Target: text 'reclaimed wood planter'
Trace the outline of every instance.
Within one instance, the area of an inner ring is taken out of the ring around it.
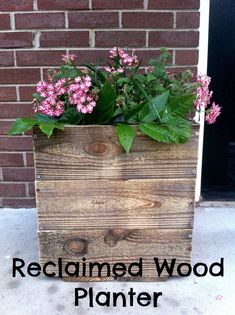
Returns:
[[[127,264],[143,258],[143,280],[158,280],[153,258],[157,256],[158,260],[177,258],[177,263],[190,262],[191,258],[191,246],[194,212],[194,204],[198,143],[198,126],[193,126],[193,135],[188,143],[181,145],[159,143],[138,133],[130,154],[126,154],[120,145],[113,126],[66,126],[65,131],[58,131],[49,139],[38,130],[34,129],[34,145],[36,176],[36,193],[38,213],[40,256],[40,264],[62,258],[64,263],[71,261],[82,262],[82,258],[86,258],[86,262],[107,262],[111,264],[119,262]]]

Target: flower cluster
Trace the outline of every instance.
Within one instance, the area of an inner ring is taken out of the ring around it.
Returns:
[[[39,112],[46,115],[53,117],[53,116],[57,117],[62,115],[64,111],[65,107],[65,104],[58,97],[64,94],[65,94],[67,90],[65,86],[66,80],[64,79],[59,79],[55,84],[46,82],[47,81],[38,82],[36,88],[37,93],[44,99],[40,102],[39,101],[34,99],[33,103],[34,107],[34,112]]]
[[[211,107],[207,113],[205,119],[208,124],[212,124],[216,122],[217,117],[221,114],[221,107],[217,105],[213,102],[212,106]]]
[[[124,71],[124,67],[138,67],[139,63],[138,58],[134,53],[134,50],[132,50],[132,55],[129,55],[128,53],[121,49],[117,47],[114,47],[114,48],[110,50],[110,59],[116,61],[118,61],[118,65],[117,67],[109,66],[111,67],[106,67],[104,68],[105,70],[113,75],[114,74],[123,73]]]
[[[83,113],[83,114],[92,113],[95,106],[96,106],[97,94],[93,93],[89,90],[92,85],[91,78],[87,75],[84,77],[79,77],[79,76],[75,78],[74,83],[70,84],[68,88],[69,102],[70,102],[72,106],[76,106],[77,107],[77,111]]]
[[[195,103],[194,106],[196,110],[200,110],[203,107],[205,109],[207,108],[210,102],[213,92],[209,90],[209,86],[211,81],[211,78],[208,76],[204,75],[198,75],[197,78],[197,82],[199,85],[197,89],[197,98]]]
[[[62,55],[62,61],[64,61],[66,63],[70,63],[70,62],[75,60],[77,57],[75,54],[65,54],[67,55]]]
[[[33,107],[34,113],[40,113],[52,117],[60,117],[69,106],[76,106],[78,112],[80,112],[83,114],[88,114],[92,113],[95,106],[96,106],[97,96],[98,92],[96,88],[92,88],[92,80],[86,71],[82,71],[80,76],[78,76],[72,79],[68,77],[55,80],[56,72],[52,69],[48,76],[49,82],[43,81],[38,82],[36,86],[36,91],[39,97],[36,97],[33,101]],[[72,62],[75,60],[76,56],[72,54],[62,55],[62,60],[69,66],[73,66]]]
[[[110,59],[120,58],[122,65],[129,67],[133,67],[138,66],[139,63],[138,58],[135,54],[134,56],[134,50],[132,50],[132,55],[131,57],[128,53],[121,49],[117,47],[114,47],[114,48],[110,50]]]
[[[194,106],[197,111],[201,111],[201,109],[206,110],[206,115],[205,119],[208,124],[212,124],[216,122],[217,117],[219,116],[221,112],[221,108],[220,106],[213,103],[211,107],[207,111],[206,109],[208,108],[213,93],[214,92],[209,90],[209,86],[211,81],[211,77],[204,75],[198,75],[197,78],[197,82],[199,85],[197,89],[197,97]]]

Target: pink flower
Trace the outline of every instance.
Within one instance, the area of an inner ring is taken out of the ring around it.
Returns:
[[[104,69],[108,72],[112,74],[112,75],[120,73],[123,73],[124,71],[125,70],[121,67],[120,67],[116,69],[113,67],[105,67]]]
[[[212,124],[216,122],[217,117],[221,114],[221,108],[220,106],[215,104],[214,102],[211,107],[207,113],[205,119],[208,124]]]
[[[110,59],[120,58],[120,60],[124,66],[133,67],[138,66],[139,62],[137,57],[138,56],[134,55],[134,49],[132,49],[132,53],[131,57],[128,53],[121,49],[117,47],[114,47],[114,48],[110,50]]]
[[[75,81],[75,83],[71,83],[68,88],[68,91],[69,101],[72,106],[76,106],[78,112],[80,112],[84,114],[89,114],[93,112],[93,110],[96,105],[97,93],[94,93],[95,91],[91,89],[92,85],[92,81],[90,76],[86,75],[85,77],[76,77],[74,81]]]
[[[66,63],[71,62],[69,61],[73,61],[78,57],[74,54],[65,54],[67,55],[62,55],[62,58],[61,59]]]
[[[210,102],[213,92],[209,90],[209,85],[211,81],[211,79],[209,76],[203,75],[198,75],[197,78],[197,83],[199,83],[199,87],[197,89],[197,98],[194,104],[194,106],[196,110],[200,110],[202,108],[207,108]]]

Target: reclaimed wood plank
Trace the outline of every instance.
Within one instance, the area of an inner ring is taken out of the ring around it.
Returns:
[[[116,134],[114,126],[74,126],[66,126],[65,132],[57,130],[53,136],[49,139],[36,128],[34,131],[34,144],[35,158],[36,178],[39,180],[49,180],[94,179],[112,179],[149,178],[195,178],[196,174],[198,135],[198,126],[193,126],[193,134],[188,143],[179,145],[175,144],[167,144],[157,142],[145,136],[138,132],[132,148],[130,154],[126,154],[120,145]]]
[[[109,263],[111,267],[118,262],[126,263],[127,267],[130,263],[138,261],[141,257],[143,260],[143,278],[156,278],[156,269],[153,257],[157,257],[161,263],[166,258],[170,264],[171,259],[176,258],[177,260],[175,267],[180,263],[190,262],[191,254],[191,247],[192,229],[155,230],[156,229],[116,230],[97,230],[87,231],[85,228],[78,231],[44,231],[39,233],[41,257],[40,259],[42,264],[49,260],[56,262],[59,256],[63,261],[63,266],[68,262],[78,262],[83,263],[82,258],[86,258],[86,264],[92,262]],[[114,237],[115,241],[110,243],[108,241],[110,237]],[[91,277],[97,277],[96,269]],[[58,272],[57,268],[53,267],[51,270]],[[107,276],[105,268],[102,276]],[[162,275],[163,277],[167,276],[166,271]],[[176,275],[176,267],[174,273]]]
[[[187,179],[183,180],[167,180],[161,179],[150,180],[130,180],[124,181],[108,180],[56,181],[40,181],[36,182],[38,214],[39,224],[40,228],[48,230],[79,229],[83,227],[88,229],[99,228],[124,228],[128,227],[135,228],[148,228],[152,227],[159,228],[192,228],[193,222],[194,180]]]

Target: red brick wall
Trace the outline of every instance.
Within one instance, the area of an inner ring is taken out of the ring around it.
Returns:
[[[0,205],[4,207],[26,207],[35,206],[34,191],[34,176],[31,134],[7,138],[6,134],[13,120],[17,117],[27,117],[32,115],[30,102],[35,83],[39,80],[46,79],[46,70],[51,66],[58,66],[60,62],[60,56],[66,52],[77,53],[79,64],[89,60],[101,63],[108,56],[107,51],[114,46],[121,46],[136,47],[139,56],[143,58],[143,65],[150,58],[156,56],[161,46],[169,47],[173,54],[172,62],[176,70],[183,67],[189,67],[195,71],[198,60],[198,52],[199,0],[9,0],[11,1],[0,1],[0,144]]]

